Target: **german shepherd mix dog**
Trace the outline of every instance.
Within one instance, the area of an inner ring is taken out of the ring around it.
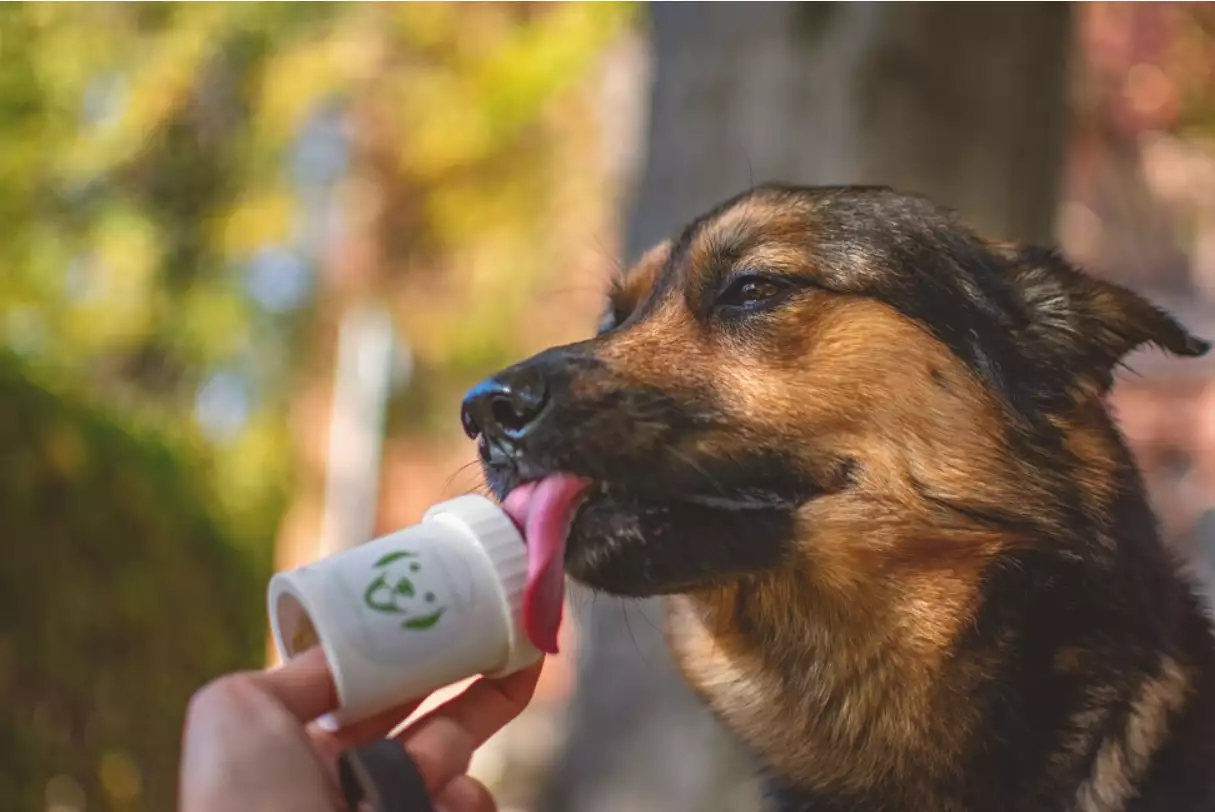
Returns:
[[[562,569],[593,589],[624,596],[670,595],[670,642],[687,682],[764,764],[774,808],[791,812],[924,811],[1117,812],[1215,810],[1215,637],[1196,588],[1160,540],[1138,471],[1103,402],[1121,358],[1146,343],[1186,357],[1204,354],[1210,346],[1129,290],[1084,275],[1051,250],[985,241],[949,212],[921,198],[874,187],[799,188],[766,185],[729,200],[650,252],[615,283],[598,337],[541,353],[478,385],[464,402],[464,426],[477,442],[489,484],[526,529],[531,560],[527,618],[533,638],[550,649],[559,619]]]

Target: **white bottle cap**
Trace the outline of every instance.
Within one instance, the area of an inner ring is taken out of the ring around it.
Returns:
[[[324,650],[337,688],[339,709],[319,722],[329,729],[345,726],[473,675],[501,677],[535,663],[544,655],[529,641],[523,624],[522,603],[528,558],[524,541],[511,519],[493,501],[471,494],[436,505],[425,514],[422,523],[302,567],[273,576],[267,593],[274,642],[284,662],[319,643]]]

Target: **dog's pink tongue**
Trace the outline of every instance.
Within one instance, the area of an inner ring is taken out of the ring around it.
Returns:
[[[564,588],[564,554],[566,537],[582,494],[590,483],[582,478],[566,474],[554,474],[536,482],[527,483],[514,489],[503,504],[504,509],[523,532],[527,545],[528,563],[527,582],[524,595],[524,621],[528,636],[536,647],[548,653],[558,653],[557,638],[563,612]]]

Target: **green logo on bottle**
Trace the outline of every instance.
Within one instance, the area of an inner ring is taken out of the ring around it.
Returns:
[[[417,596],[414,584],[407,575],[389,565],[407,563],[408,572],[419,573],[422,565],[416,560],[416,553],[405,551],[397,551],[385,554],[372,566],[379,571],[376,578],[368,585],[363,596],[365,604],[371,609],[378,612],[406,616],[402,621],[402,627],[409,630],[427,630],[436,626],[446,609],[441,606],[425,614],[413,614]],[[433,605],[437,596],[428,591],[421,597],[424,604]]]

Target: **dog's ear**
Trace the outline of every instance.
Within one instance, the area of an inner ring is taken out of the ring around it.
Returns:
[[[1171,316],[1130,290],[1082,273],[1056,252],[1036,247],[1004,254],[1012,262],[1008,280],[1024,304],[1027,319],[1022,338],[1035,361],[1053,367],[1069,382],[1074,394],[1105,394],[1112,385],[1115,366],[1132,350],[1149,343],[1180,356],[1201,356],[1210,349],[1210,343],[1192,335]]]

